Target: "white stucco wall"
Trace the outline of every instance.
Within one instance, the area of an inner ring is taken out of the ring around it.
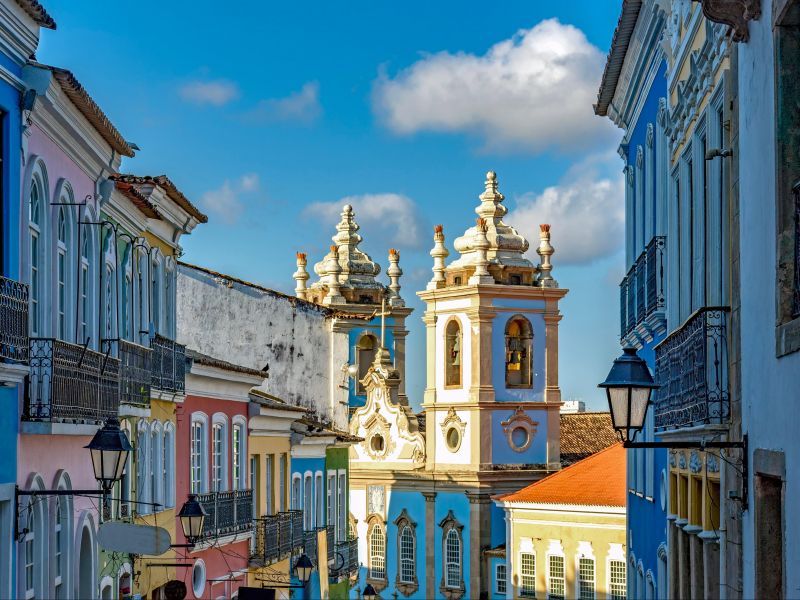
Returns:
[[[332,333],[330,311],[269,290],[236,282],[182,265],[179,269],[177,289],[177,341],[201,353],[239,365],[260,369],[269,364],[269,376],[263,387],[265,391],[292,404],[314,409],[320,418],[330,419],[341,429],[347,429],[347,390],[339,386],[345,383],[341,367],[347,362],[348,342],[346,333]]]
[[[749,434],[750,456],[757,447],[785,452],[786,475],[784,508],[785,514],[785,589],[786,596],[796,596],[800,591],[800,570],[792,567],[800,562],[800,536],[794,535],[800,515],[800,438],[795,421],[790,415],[794,409],[800,386],[800,351],[777,359],[775,352],[776,227],[774,71],[773,60],[772,0],[763,0],[761,19],[749,23],[750,41],[739,45],[739,96],[740,118],[739,144],[740,184],[741,320],[743,431]],[[743,519],[743,544],[744,566],[743,597],[757,597],[754,587],[754,497]],[[754,483],[751,469],[748,485],[752,499]]]

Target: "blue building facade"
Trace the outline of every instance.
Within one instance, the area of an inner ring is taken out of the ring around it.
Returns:
[[[22,383],[28,371],[28,291],[20,272],[21,232],[20,196],[24,111],[31,108],[24,103],[27,98],[21,71],[38,46],[40,28],[55,29],[55,22],[39,3],[23,3],[9,2],[0,16],[0,131],[0,198],[2,205],[0,212],[0,454],[3,458],[0,462],[0,597],[15,597],[15,556],[13,534],[16,511],[15,498],[19,412]]]
[[[665,126],[667,107],[667,62],[662,49],[667,16],[655,1],[635,2],[624,1],[594,111],[599,115],[607,116],[624,131],[619,153],[624,163],[625,191],[625,275],[620,284],[620,342],[623,347],[635,347],[654,374],[656,370],[655,349],[667,333],[666,291],[667,271],[667,205],[669,147]],[[631,598],[667,598],[667,572],[668,456],[667,449],[628,449],[628,500],[627,509],[628,531],[628,593]],[[639,441],[654,441],[654,411],[650,410]]]

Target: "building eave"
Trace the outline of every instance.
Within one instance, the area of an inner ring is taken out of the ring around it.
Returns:
[[[642,4],[642,0],[624,0],[618,23],[613,35],[612,41],[597,96],[597,102],[594,106],[595,114],[602,116],[607,116],[609,106],[613,100],[626,55],[639,14]]]

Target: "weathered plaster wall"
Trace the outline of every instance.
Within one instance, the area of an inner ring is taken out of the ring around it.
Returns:
[[[323,420],[329,420],[342,429],[347,428],[347,384],[342,367],[348,360],[348,339],[346,333],[332,333],[331,328],[331,313],[326,309],[256,286],[251,286],[181,264],[179,269],[177,291],[177,341],[202,353],[237,364],[258,369],[269,366],[269,377],[261,389],[292,404],[313,409]]]

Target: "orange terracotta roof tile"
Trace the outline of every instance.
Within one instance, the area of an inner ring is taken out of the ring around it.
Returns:
[[[38,0],[17,0],[17,4],[22,7],[25,12],[40,26],[44,28],[55,30],[57,26],[54,20],[47,12]]]
[[[592,506],[607,506],[622,507],[626,506],[626,451],[620,442],[555,473],[516,492],[497,497],[496,500],[503,502],[539,503],[544,504],[566,504]]]
[[[149,218],[158,219],[162,219],[156,208],[146,197],[137,190],[133,185],[117,181],[115,184],[117,189],[133,203],[143,214]]]
[[[137,186],[157,186],[162,187],[168,196],[177,204],[201,223],[206,223],[208,220],[207,216],[194,205],[175,185],[166,175],[150,176],[140,176],[129,174],[116,173],[109,176],[113,181],[131,184]]]
[[[613,429],[609,412],[579,412],[579,413],[560,414],[560,454],[562,468],[570,465],[612,445],[618,441],[617,436]]]

